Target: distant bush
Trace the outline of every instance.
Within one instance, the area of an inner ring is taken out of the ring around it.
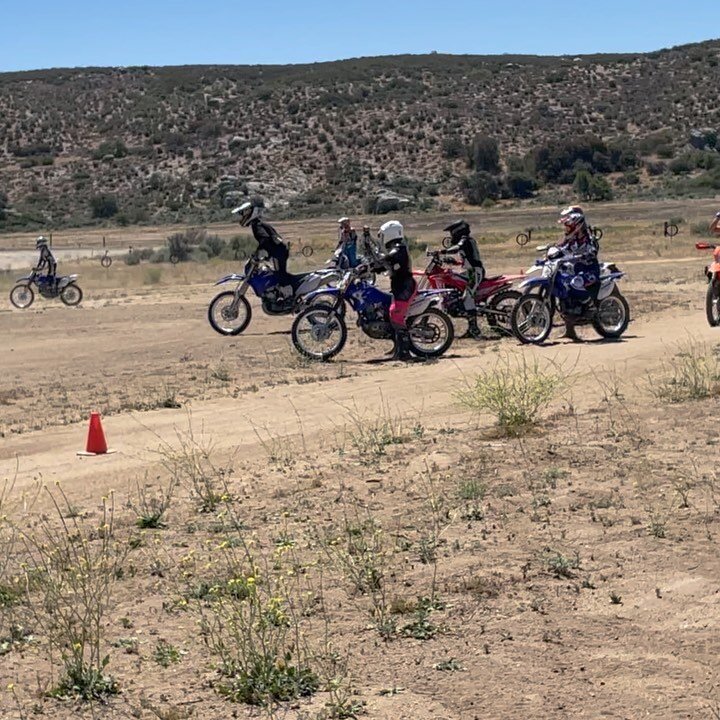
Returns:
[[[574,190],[582,200],[598,201],[609,200],[613,198],[611,186],[608,181],[603,177],[599,175],[592,175],[585,170],[577,171],[573,186]]]
[[[482,205],[486,199],[497,200],[500,196],[500,186],[496,178],[488,172],[476,172],[464,179],[462,183],[462,191],[466,203],[473,205]]]
[[[94,150],[92,154],[93,159],[98,160],[102,159],[107,156],[111,156],[115,158],[121,158],[127,156],[128,152],[127,148],[124,142],[119,139],[102,142],[99,147]]]
[[[105,219],[110,218],[117,214],[119,210],[117,201],[115,197],[111,195],[102,194],[91,197],[90,204],[93,217],[96,218]]]
[[[507,187],[509,196],[517,198],[528,198],[532,197],[538,188],[538,184],[532,176],[526,173],[520,172],[510,172],[505,179],[505,184]]]
[[[442,143],[442,156],[447,159],[452,160],[467,157],[468,149],[464,142],[458,137],[451,137],[443,140]]]

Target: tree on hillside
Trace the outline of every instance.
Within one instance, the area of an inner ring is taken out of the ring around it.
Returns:
[[[494,175],[500,172],[500,160],[498,144],[495,139],[485,135],[477,134],[473,140],[470,149],[470,163],[472,168],[477,172],[486,172]]]
[[[115,197],[110,195],[102,194],[91,198],[90,202],[93,218],[105,219],[110,218],[117,214],[119,209],[117,201]]]

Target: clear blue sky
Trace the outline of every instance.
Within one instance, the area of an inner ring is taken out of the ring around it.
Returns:
[[[269,0],[254,2],[235,0],[195,0],[191,2],[161,0],[0,0],[0,71],[62,67],[125,65],[238,64],[314,62],[361,56],[437,51],[482,54],[511,53],[548,54],[647,51],[720,36],[720,0],[407,0]]]

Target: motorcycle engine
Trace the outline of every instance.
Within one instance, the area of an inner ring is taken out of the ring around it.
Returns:
[[[358,323],[366,334],[373,339],[385,339],[392,338],[393,334],[392,329],[386,317],[386,310],[384,306],[380,304],[368,306],[363,313],[362,318],[359,318]]]
[[[264,294],[261,300],[264,312],[268,314],[284,314],[291,310],[294,304],[295,300],[293,296],[286,298],[282,297],[276,288],[272,288]]]

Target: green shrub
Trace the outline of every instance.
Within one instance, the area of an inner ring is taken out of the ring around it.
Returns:
[[[113,195],[101,194],[91,198],[90,203],[93,218],[104,219],[110,218],[117,214],[119,210],[117,200]]]

